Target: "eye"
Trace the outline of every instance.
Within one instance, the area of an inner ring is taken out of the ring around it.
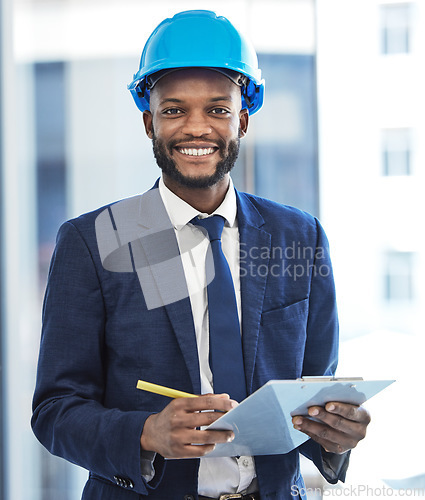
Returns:
[[[218,107],[211,110],[211,113],[219,115],[224,115],[229,113],[229,111],[227,109]]]
[[[169,115],[177,115],[182,113],[182,111],[180,109],[176,108],[170,108],[163,111],[162,114]]]

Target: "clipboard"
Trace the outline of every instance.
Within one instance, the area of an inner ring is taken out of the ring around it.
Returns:
[[[297,380],[271,380],[240,403],[240,405],[225,414],[206,428],[213,430],[233,430],[235,437],[231,443],[223,443],[217,444],[214,450],[204,457],[286,454],[309,439],[307,435],[293,428],[292,417],[296,415],[307,415],[309,406],[322,406],[331,401],[360,405],[394,382],[394,380],[364,380],[359,378],[305,377]]]

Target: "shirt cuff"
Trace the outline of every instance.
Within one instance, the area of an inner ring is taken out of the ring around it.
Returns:
[[[151,481],[155,475],[155,471],[153,463],[156,457],[156,452],[147,451],[145,450],[141,450],[140,462],[141,466],[141,474],[144,480],[147,482]]]
[[[321,447],[322,462],[323,470],[326,474],[328,476],[328,480],[332,481],[339,480],[344,481],[346,473],[349,463],[350,451],[340,455],[335,453],[327,452]]]

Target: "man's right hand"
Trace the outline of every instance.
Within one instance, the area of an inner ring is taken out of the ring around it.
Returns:
[[[172,400],[160,413],[150,415],[145,422],[140,442],[143,450],[156,452],[165,458],[194,458],[203,456],[214,449],[215,444],[233,441],[234,435],[233,431],[200,430],[198,429],[210,424],[220,418],[222,412],[227,412],[239,404],[235,401],[231,400],[227,394],[208,394],[193,398],[180,398]]]

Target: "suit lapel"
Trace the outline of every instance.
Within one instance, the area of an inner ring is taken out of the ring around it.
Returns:
[[[247,196],[236,191],[238,207],[238,221],[240,240],[240,271],[242,314],[242,329],[245,370],[248,394],[252,392],[252,383],[257,350],[260,323],[267,277],[271,242],[271,235],[260,228],[265,221]]]
[[[174,330],[189,373],[193,388],[193,394],[201,394],[200,369],[199,364],[198,351],[191,307],[189,297],[178,302],[171,303],[165,307],[171,323]]]
[[[264,225],[264,220],[247,196],[236,191],[238,210],[238,223],[240,238],[240,270],[242,313],[243,346],[246,378],[248,392],[252,392],[252,382],[256,358],[260,323],[266,284],[271,242],[271,235],[260,228]],[[187,366],[195,393],[200,393],[200,383],[199,364],[196,339],[190,301],[187,295],[179,301],[170,302],[168,294],[169,288],[164,283],[156,265],[156,257],[149,249],[145,248],[146,259],[151,265],[153,281],[155,281],[159,296],[161,296]],[[141,196],[138,222],[141,245],[143,246],[143,236],[148,232],[166,230],[172,226],[160,196],[158,188],[154,188]],[[184,277],[183,267],[180,259],[176,270]],[[185,280],[181,285],[186,287]]]
[[[178,248],[177,241],[175,234],[158,189],[154,188],[141,196],[138,221],[139,231],[139,240],[149,266],[148,267],[155,285],[158,296],[164,306],[177,339],[191,379],[194,393],[199,394],[201,390],[198,355],[195,331],[193,321],[192,311],[180,255],[175,255],[169,263],[168,267],[163,263],[159,264],[157,252],[152,251],[151,241],[145,235],[163,232],[167,233],[166,241],[161,242],[161,246],[168,245],[174,248]],[[169,280],[171,276],[175,277],[174,292]]]

